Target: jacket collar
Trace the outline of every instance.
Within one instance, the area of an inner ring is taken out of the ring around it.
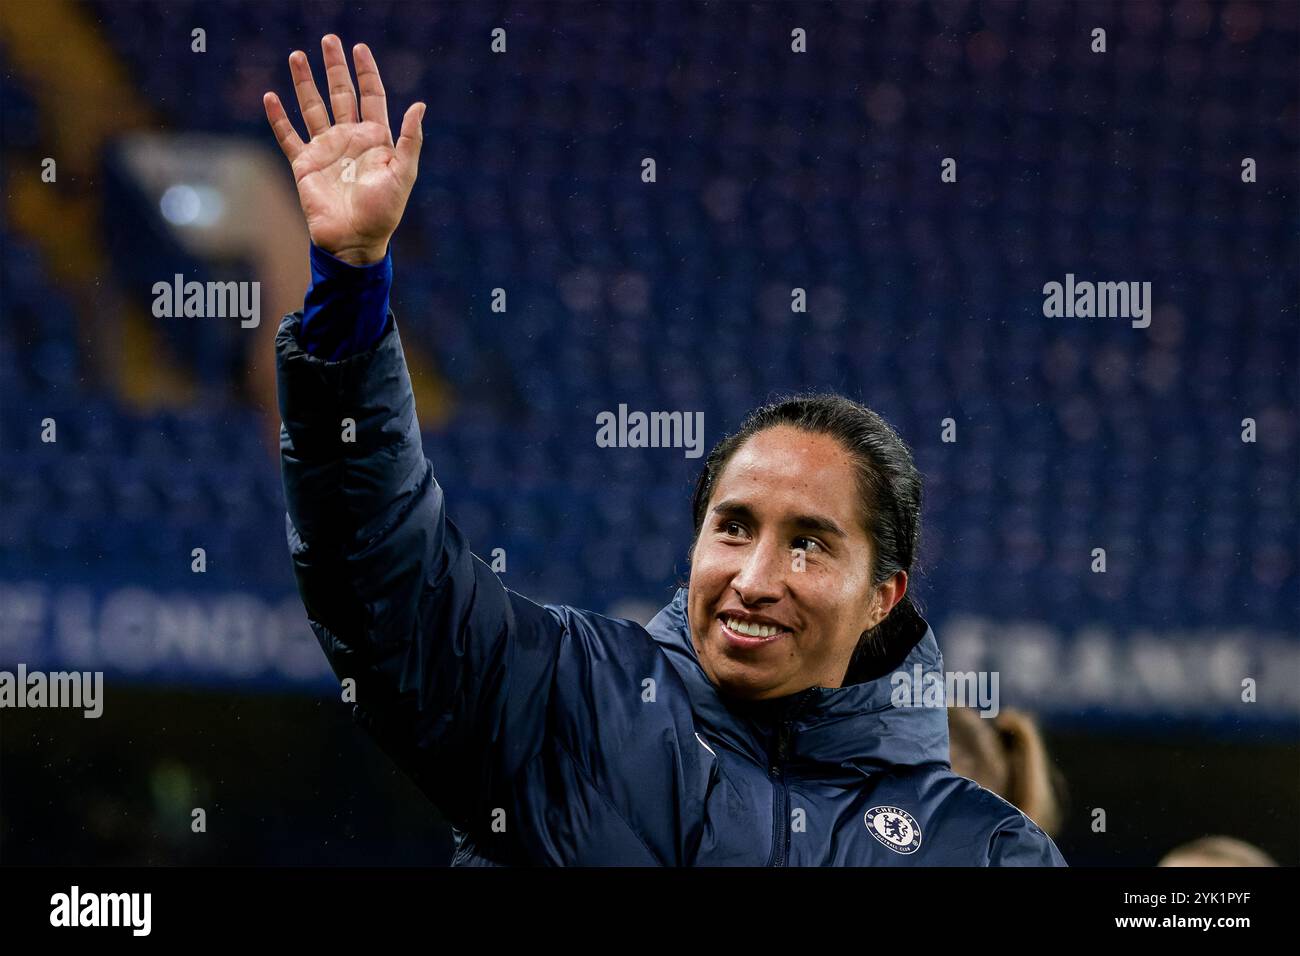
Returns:
[[[947,707],[897,707],[892,702],[892,674],[902,671],[912,678],[919,664],[922,674],[936,673],[942,685],[943,675],[942,657],[933,631],[922,617],[914,615],[913,631],[916,638],[901,664],[887,675],[837,688],[812,687],[790,696],[753,702],[724,697],[710,680],[697,659],[687,620],[687,589],[679,588],[674,597],[647,625],[648,632],[662,646],[685,683],[701,729],[765,766],[774,762],[781,725],[788,723],[785,763],[787,772],[822,779],[856,779],[902,765],[949,764]]]

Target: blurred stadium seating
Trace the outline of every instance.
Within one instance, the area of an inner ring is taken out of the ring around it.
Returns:
[[[878,409],[912,445],[928,483],[922,568],[913,585],[941,639],[964,620],[1040,623],[1065,650],[1100,628],[1121,648],[1137,636],[1228,635],[1250,660],[1300,662],[1300,389],[1295,6],[1280,3],[660,5],[92,2],[73,8],[106,42],[162,129],[242,135],[273,149],[259,99],[270,88],[290,102],[286,54],[305,48],[320,78],[319,35],[370,43],[382,67],[394,122],[415,98],[429,103],[421,174],[394,246],[394,308],[406,340],[427,355],[456,398],[455,412],[425,440],[452,514],[480,555],[506,550],[505,584],[534,598],[647,617],[686,572],[690,487],[701,462],[664,449],[610,454],[594,445],[595,414],[612,408],[703,410],[709,447],[758,403],[786,389],[836,388]],[[0,316],[0,591],[30,585],[84,587],[102,603],[123,588],[250,595],[294,616],[278,467],[257,404],[239,392],[143,412],[95,362],[115,345],[113,324],[82,313],[34,239],[4,211]],[[1119,319],[1044,319],[1041,287],[1068,274],[1152,282],[1156,313],[1144,332]],[[1186,719],[1295,740],[1300,701],[1292,687],[1283,707],[1246,712],[1130,699],[1097,705],[1122,726]],[[5,65],[3,178],[31,177],[51,138],[24,78]],[[1051,730],[1087,713],[1048,682],[1024,690]],[[138,679],[202,683],[235,675],[161,661]],[[322,669],[258,674],[268,688],[329,685]],[[1112,51],[1103,58],[1087,49],[1092,26],[1107,26]],[[196,586],[188,553],[204,545],[211,570]],[[791,27],[809,29],[809,55],[788,55]],[[489,30],[508,28],[510,56],[490,53]],[[959,157],[959,184],[939,184],[939,162]],[[807,315],[790,313],[790,288],[809,290]],[[658,183],[639,182],[641,157],[657,157]],[[1091,548],[1107,548],[1107,574],[1090,574]],[[39,441],[44,417],[59,421],[58,445]],[[1239,181],[1243,156],[1257,159],[1259,183]],[[489,311],[493,288],[508,289],[508,313]],[[207,53],[190,51],[191,28],[207,29]],[[940,441],[942,419],[956,419],[958,443]],[[1258,443],[1242,444],[1243,418],[1258,422]]]

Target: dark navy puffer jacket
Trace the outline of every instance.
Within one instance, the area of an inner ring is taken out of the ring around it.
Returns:
[[[754,702],[724,701],[698,664],[686,622],[684,589],[646,627],[567,606],[540,606],[503,586],[445,514],[443,493],[424,454],[396,320],[374,349],[334,363],[306,354],[297,339],[302,313],[285,315],[276,339],[283,479],[290,555],[311,626],[338,677],[355,679],[355,716],[455,826],[457,865],[1065,865],[1053,842],[1015,807],[950,770],[945,709],[894,707],[888,675],[840,688],[813,688],[782,699]],[[934,634],[918,616],[916,641],[898,669],[943,672]]]

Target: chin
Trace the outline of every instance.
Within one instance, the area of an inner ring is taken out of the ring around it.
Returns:
[[[776,691],[779,682],[774,675],[760,669],[737,666],[729,662],[720,670],[715,668],[711,674],[713,681],[720,691],[730,696],[743,699],[754,700],[779,695]]]

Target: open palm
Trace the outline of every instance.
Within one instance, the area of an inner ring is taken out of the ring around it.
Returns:
[[[385,94],[374,57],[366,44],[356,44],[353,52],[360,92],[360,112],[340,39],[331,34],[321,38],[334,124],[317,90],[306,55],[296,50],[288,58],[299,106],[311,140],[306,143],[299,137],[275,92],[266,92],[263,100],[267,118],[292,169],[312,242],[332,255],[358,266],[382,260],[390,239],[399,224],[417,174],[425,104],[417,102],[406,110],[396,145],[389,126]]]

